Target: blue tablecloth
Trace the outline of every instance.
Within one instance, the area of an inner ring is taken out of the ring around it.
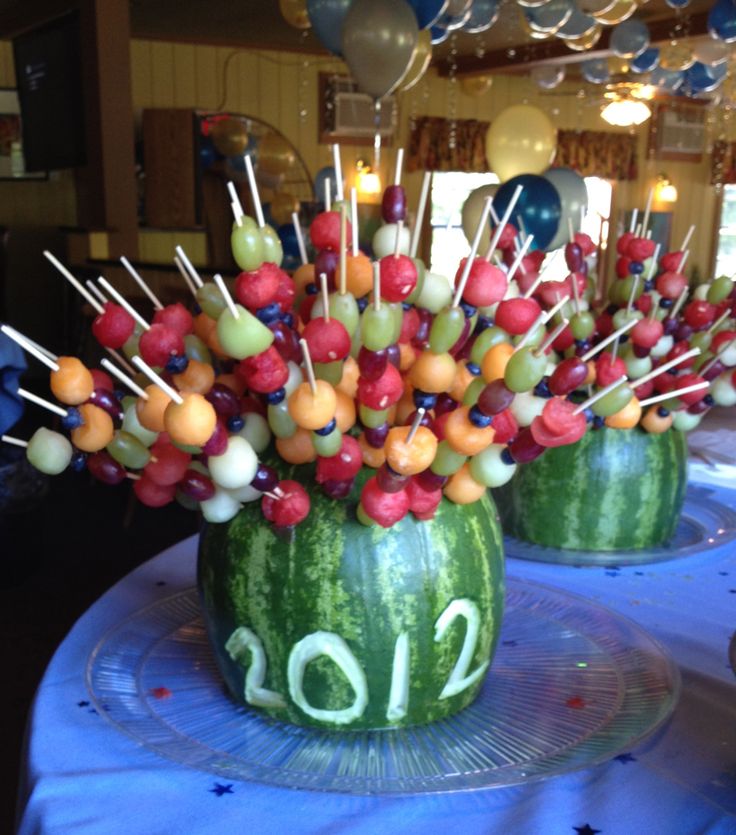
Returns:
[[[156,557],[117,584],[82,617],[56,653],[39,688],[30,720],[22,789],[20,833],[88,833],[96,835],[157,835],[243,832],[266,833],[433,833],[543,833],[547,835],[633,835],[681,835],[691,833],[736,833],[736,678],[728,663],[728,645],[736,627],[736,547],[730,545],[709,554],[649,566],[580,569],[509,560],[509,575],[535,580],[588,597],[638,622],[660,640],[678,662],[683,678],[683,693],[671,721],[656,736],[606,763],[581,772],[519,787],[454,794],[401,797],[370,797],[312,793],[225,780],[214,775],[175,765],[142,747],[94,712],[83,676],[90,652],[105,631],[150,602],[194,585],[194,538]],[[713,484],[714,498],[736,511],[736,469],[724,466],[694,465],[690,477]],[[723,452],[723,439],[713,447]]]

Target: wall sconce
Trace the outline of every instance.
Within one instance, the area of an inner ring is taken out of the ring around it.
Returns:
[[[356,175],[355,179],[357,191],[359,195],[368,196],[374,196],[381,193],[382,189],[380,178],[377,172],[373,171],[371,167],[363,159],[359,159],[356,163]]]
[[[665,173],[659,173],[655,187],[655,198],[658,202],[673,203],[677,201],[678,195],[677,189]]]

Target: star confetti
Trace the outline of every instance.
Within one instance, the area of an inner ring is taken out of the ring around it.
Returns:
[[[613,758],[613,759],[623,764],[637,761],[635,757],[630,753],[623,753]]]
[[[601,830],[592,828],[587,822],[584,826],[580,827],[572,827],[579,835],[594,835],[601,832]]]
[[[81,708],[90,706],[90,702],[86,700],[79,700],[81,701],[77,702],[77,706]]]
[[[224,784],[215,783],[213,788],[209,789],[208,791],[215,794],[219,797],[223,796],[225,794],[234,794],[232,787],[232,784]]]
[[[149,691],[150,695],[157,699],[168,699],[173,695],[172,691],[168,687],[159,687],[153,688]]]
[[[581,697],[576,695],[569,698],[565,701],[566,706],[575,709],[580,709],[585,708],[586,704],[585,700]]]

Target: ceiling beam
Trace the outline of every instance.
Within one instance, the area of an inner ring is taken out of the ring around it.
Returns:
[[[503,74],[527,73],[531,68],[541,65],[561,65],[577,63],[584,60],[610,57],[614,54],[609,45],[612,27],[605,27],[601,37],[595,47],[584,52],[576,52],[569,49],[562,40],[554,39],[548,41],[528,43],[489,52],[480,58],[473,55],[461,55],[456,60],[456,76],[485,74],[492,72]],[[645,21],[649,29],[652,46],[671,40],[674,27],[683,21],[677,18],[668,18],[659,20]],[[687,31],[687,37],[701,36],[708,33],[707,22],[708,13],[691,14]],[[437,66],[440,76],[448,76],[450,72],[449,62],[445,60]],[[516,54],[510,58],[508,53],[512,48]]]

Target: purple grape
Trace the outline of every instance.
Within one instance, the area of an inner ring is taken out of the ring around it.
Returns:
[[[357,361],[361,377],[368,381],[374,381],[380,378],[383,374],[388,363],[388,354],[386,349],[382,349],[377,351],[371,351],[362,346],[359,352]]]
[[[273,468],[266,465],[260,464],[250,485],[261,492],[271,492],[277,487],[280,480],[278,474]]]
[[[95,479],[109,485],[115,485],[120,483],[126,479],[126,471],[124,467],[116,461],[105,451],[101,450],[88,457],[86,466]]]
[[[194,500],[200,502],[210,499],[215,495],[216,488],[212,480],[203,474],[192,469],[188,469],[179,484],[179,488],[185,495]]]
[[[240,399],[230,387],[220,383],[214,383],[205,396],[206,400],[212,405],[217,414],[226,418],[234,417],[240,414]]]
[[[329,498],[336,499],[344,499],[348,497],[352,489],[354,483],[354,479],[348,479],[346,480],[328,480],[322,483],[322,489]]]
[[[380,426],[375,428],[366,427],[364,430],[365,441],[372,447],[379,448],[383,447],[387,437],[390,428],[387,421]]]
[[[383,464],[378,470],[376,474],[376,479],[378,487],[385,493],[395,493],[405,488],[410,478],[393,471],[387,464]]]

